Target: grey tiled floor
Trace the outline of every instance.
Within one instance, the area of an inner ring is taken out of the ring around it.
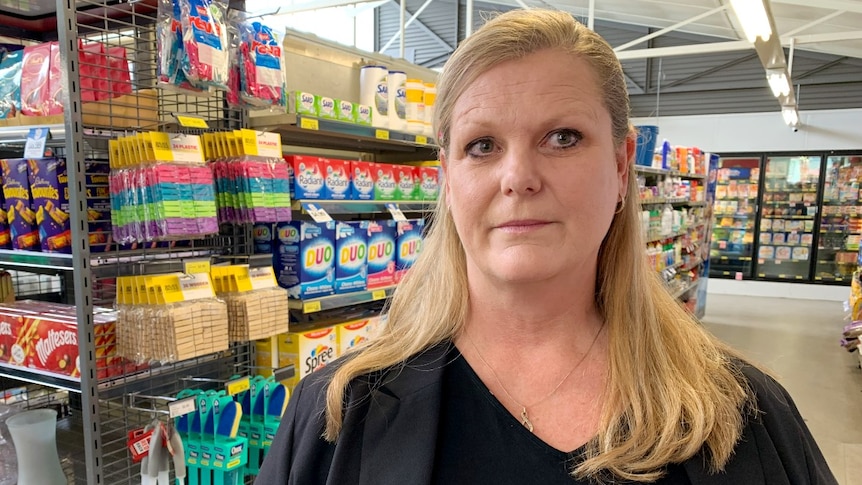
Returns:
[[[862,375],[857,354],[849,354],[838,345],[843,324],[844,312],[841,304],[836,302],[745,297],[710,294],[707,299],[707,311],[703,322],[714,334],[745,354],[749,359],[771,370],[791,394],[825,456],[839,483],[843,485],[862,485]]]

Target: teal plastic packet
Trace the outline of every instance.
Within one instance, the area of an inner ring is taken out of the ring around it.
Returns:
[[[5,119],[13,117],[17,115],[21,108],[20,97],[20,93],[22,70],[23,50],[16,51],[8,51],[4,54],[0,63],[0,119]]]

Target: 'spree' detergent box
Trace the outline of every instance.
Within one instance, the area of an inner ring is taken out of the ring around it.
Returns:
[[[11,241],[13,249],[38,251],[40,247],[38,228],[36,222],[36,216],[31,206],[31,197],[29,183],[28,160],[23,159],[0,160],[3,177],[3,189]]]
[[[372,168],[374,175],[375,182],[374,195],[374,200],[395,200],[397,195],[397,185],[395,165],[382,163],[373,163]]]
[[[368,269],[367,290],[389,287],[395,284],[395,265],[396,223],[393,219],[370,222],[368,230]]]
[[[374,200],[375,184],[376,180],[374,176],[373,164],[371,162],[355,161],[351,161],[351,177],[352,199],[357,200]]]
[[[348,200],[352,198],[352,192],[350,179],[351,169],[351,165],[350,161],[331,159],[325,159],[325,184],[328,199],[335,200]]]
[[[42,252],[52,252],[71,253],[71,237],[69,213],[68,186],[66,164],[65,160],[52,158],[30,160],[29,175],[30,187],[39,235]]]
[[[324,199],[328,198],[325,182],[326,172],[326,163],[324,159],[315,156],[297,155],[285,156],[285,160],[293,166],[293,178],[292,183],[294,199]]]
[[[323,368],[339,357],[337,337],[337,330],[334,326],[306,332],[292,332],[279,335],[279,353],[287,354],[290,360],[283,365],[293,363],[296,369],[296,374],[292,381],[286,384],[289,388],[293,388],[298,381],[313,372]]]
[[[367,242],[369,221],[358,221],[354,222],[337,222],[336,227],[336,270],[335,293],[343,293],[366,290],[368,269],[367,260]]]
[[[395,282],[399,283],[407,272],[412,266],[422,249],[423,237],[423,232],[425,223],[424,219],[413,219],[415,220],[401,221],[397,222],[396,259],[396,265]]]
[[[308,221],[293,221],[285,223],[279,223],[276,227],[275,244],[273,250],[273,262],[277,279],[280,286],[287,289],[290,297],[297,298],[330,295],[334,293],[335,273],[335,222],[319,223]]]
[[[376,333],[379,317],[374,317],[359,319],[342,323],[337,326],[338,336],[338,345],[339,355],[343,356],[352,349],[373,339]]]

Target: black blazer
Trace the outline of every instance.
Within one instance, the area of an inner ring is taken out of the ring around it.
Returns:
[[[259,485],[289,484],[294,485],[424,485],[430,483],[433,474],[444,364],[449,344],[439,344],[408,360],[405,365],[358,378],[351,383],[346,403],[342,432],[334,444],[321,439],[324,427],[325,390],[334,366],[329,366],[303,379],[296,387],[270,451],[255,482]],[[684,467],[693,485],[742,484],[746,485],[833,484],[837,483],[789,395],[782,386],[753,367],[745,365],[743,370],[756,396],[759,412],[749,416],[734,454],[721,474],[710,474],[700,453],[685,462]]]

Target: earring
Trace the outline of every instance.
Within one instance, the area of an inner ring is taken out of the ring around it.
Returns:
[[[625,206],[626,198],[625,196],[621,196],[619,201],[618,204],[619,204],[614,214],[618,215],[623,211]]]

